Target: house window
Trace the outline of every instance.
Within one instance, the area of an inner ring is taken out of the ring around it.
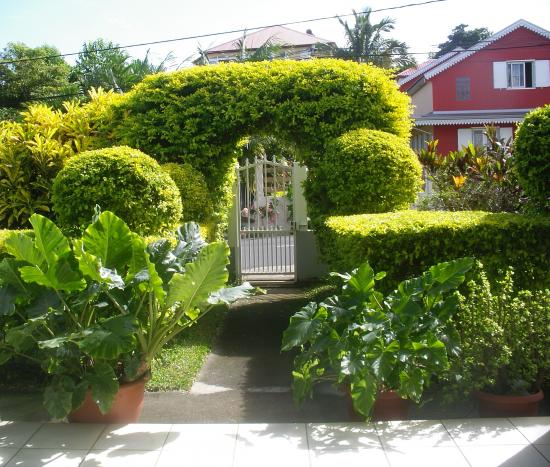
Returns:
[[[533,73],[534,63],[531,61],[527,62],[507,62],[507,88],[530,88],[534,87]]]
[[[456,101],[465,101],[470,100],[470,77],[457,77],[456,80]]]
[[[485,128],[472,128],[472,142],[474,146],[479,147],[483,147],[488,146],[489,143],[488,140]],[[498,126],[496,129],[496,138],[500,140],[500,129]]]

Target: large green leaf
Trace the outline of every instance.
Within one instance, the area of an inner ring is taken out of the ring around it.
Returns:
[[[153,292],[160,305],[164,305],[166,293],[163,280],[157,271],[156,266],[151,260],[144,240],[134,233],[132,240],[132,253],[129,263],[128,274],[126,278],[126,282],[131,282],[138,285],[138,288],[143,292]]]
[[[39,266],[24,266],[20,268],[20,272],[22,279],[28,283],[36,283],[52,289],[58,290],[69,291],[67,292],[82,290],[86,287],[86,282],[72,266],[68,259],[61,259],[57,261],[45,272]]]
[[[350,390],[354,409],[365,417],[369,417],[370,415],[376,399],[378,390],[377,379],[368,374],[366,377],[352,380],[350,387]]]
[[[223,242],[216,242],[208,245],[202,249],[195,262],[186,265],[186,272],[183,274],[174,274],[169,284],[169,290],[167,298],[167,305],[171,306],[179,302],[184,310],[192,309],[206,302],[210,295],[224,286],[228,278],[228,273],[226,267],[229,262],[229,247]]]
[[[101,265],[97,257],[90,253],[86,251],[82,240],[74,240],[74,253],[77,260],[79,269],[83,275],[97,282],[102,282],[102,278],[100,274],[100,269]]]
[[[438,264],[429,268],[429,273],[431,277],[439,286],[429,293],[440,293],[449,291],[457,288],[464,280],[466,272],[470,270],[473,265],[473,258],[466,257],[448,262]]]
[[[5,315],[12,315],[15,311],[15,300],[17,296],[15,289],[8,285],[0,288],[0,316]]]
[[[367,262],[365,262],[354,272],[349,280],[349,285],[353,287],[355,291],[361,293],[365,293],[374,287],[375,283],[374,281],[375,275],[373,270]]]
[[[8,253],[15,257],[17,260],[24,261],[32,265],[36,265],[42,267],[46,261],[45,256],[35,247],[33,239],[29,236],[20,232],[19,234],[10,236],[5,242],[5,247]]]
[[[19,267],[23,265],[13,258],[4,258],[0,263],[0,283],[14,287],[17,291],[24,294],[28,294],[28,289],[24,282],[21,279],[19,272]]]
[[[210,295],[208,299],[208,303],[213,304],[224,304],[228,305],[233,303],[239,299],[248,297],[252,295],[257,289],[249,283],[246,282],[238,286],[232,287],[225,287],[219,290],[214,292]]]
[[[133,348],[135,327],[131,317],[127,316],[118,316],[110,318],[91,328],[82,339],[77,341],[77,343],[80,349],[95,359],[116,359],[122,354],[129,351]]]
[[[105,211],[99,215],[97,221],[89,225],[82,236],[82,241],[87,252],[92,255],[96,256],[101,262],[102,266],[119,271],[122,271],[129,262],[132,255],[132,233],[124,221],[111,212]]]
[[[107,413],[110,409],[115,396],[119,389],[119,385],[113,368],[108,364],[104,362],[99,362],[87,373],[86,378],[91,388],[93,398],[100,410],[103,414]]]
[[[321,319],[316,319],[316,315],[319,307],[316,303],[311,302],[291,317],[288,328],[284,331],[282,341],[282,350],[288,350],[294,347],[299,346],[304,344],[316,334],[322,323]]]
[[[418,403],[421,398],[424,386],[425,380],[423,371],[418,368],[409,368],[408,371],[401,371],[399,375],[400,385],[398,392],[401,396],[412,400]]]
[[[39,214],[33,214],[29,220],[33,227],[35,237],[34,241],[35,247],[39,250],[50,266],[54,264],[58,258],[63,257],[71,251],[68,240],[62,233],[60,229],[50,220]]]
[[[72,402],[74,385],[73,381],[69,377],[63,376],[54,378],[50,384],[46,388],[44,392],[44,406],[52,417],[56,419],[61,419],[67,416],[72,410],[73,406]]]

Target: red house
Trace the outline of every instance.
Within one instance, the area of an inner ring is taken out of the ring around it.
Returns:
[[[466,50],[459,48],[437,59],[427,61],[415,68],[406,70],[397,76],[400,89],[410,95],[414,106],[413,117],[415,124],[412,140],[413,149],[420,149],[427,140],[439,139],[439,152],[445,154],[471,142],[479,146],[485,144],[484,125],[490,124],[498,128],[499,137],[507,139],[513,136],[516,127],[529,110],[550,103],[550,32],[524,20],[520,20]]]

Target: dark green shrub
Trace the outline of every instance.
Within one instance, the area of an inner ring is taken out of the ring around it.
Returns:
[[[212,196],[215,222],[222,231],[232,197],[231,186],[234,174],[235,150],[242,137],[257,134],[271,134],[280,141],[295,144],[301,161],[312,167],[323,156],[326,143],[351,129],[360,128],[378,129],[404,137],[408,137],[410,125],[408,96],[400,92],[388,72],[376,67],[342,60],[326,59],[306,61],[278,61],[235,64],[224,64],[195,68],[148,77],[113,106],[111,134],[117,144],[126,144],[140,149],[162,162],[188,162],[204,175]]]
[[[509,213],[490,213],[475,211],[451,212],[410,210],[390,213],[347,216],[336,216],[327,218],[318,233],[322,255],[332,270],[347,271],[366,260],[377,270],[384,270],[389,274],[384,285],[392,289],[400,280],[417,275],[428,267],[442,261],[467,256],[471,256],[482,259],[489,271],[513,265],[516,271],[516,282],[522,289],[550,284],[550,218],[541,216],[527,216]]]
[[[133,230],[145,235],[173,230],[178,225],[181,215],[181,201],[178,189],[168,174],[162,170],[156,161],[140,151],[123,146],[84,152],[70,159],[54,180],[52,195],[54,209],[60,224],[66,228],[80,227],[92,220],[95,204],[99,205],[101,209],[111,211],[124,220]]]
[[[521,185],[536,206],[546,212],[550,212],[550,104],[530,112],[520,125],[516,134],[515,147],[515,168]]]
[[[209,221],[212,214],[212,205],[208,188],[203,175],[195,169],[189,164],[166,163],[161,166],[163,170],[167,172],[175,183],[180,193],[182,202],[182,222],[193,221],[202,223]]]
[[[323,160],[318,164],[317,169],[321,179],[317,182],[326,187],[325,195],[329,202],[327,212],[334,214],[375,213],[408,208],[415,200],[422,186],[421,167],[416,155],[411,149],[407,140],[385,132],[374,130],[359,129],[348,132],[332,141],[328,146]]]

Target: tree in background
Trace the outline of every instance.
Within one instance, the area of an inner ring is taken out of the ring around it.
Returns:
[[[469,31],[465,29],[469,26],[466,24],[460,24],[453,29],[451,34],[447,36],[448,40],[438,45],[438,52],[435,53],[434,58],[437,58],[459,47],[466,49],[483,40],[492,35],[492,33],[486,27],[473,29]]]
[[[152,64],[148,51],[143,59],[132,59],[128,53],[120,48],[118,44],[100,38],[94,41],[85,43],[82,50],[79,54],[71,75],[73,80],[78,83],[83,94],[92,88],[101,88],[118,92],[125,92],[142,80],[145,76],[167,70],[166,66],[173,60],[173,56],[170,52],[158,65]]]
[[[371,23],[371,17],[372,9],[367,7],[360,13],[353,10],[354,24],[350,25],[347,21],[338,18],[340,23],[344,27],[347,43],[346,47],[337,49],[334,53],[336,57],[355,61],[361,63],[372,63],[380,67],[389,68],[405,69],[416,64],[415,59],[408,52],[408,46],[404,43],[392,38],[383,37],[385,33],[391,32],[394,28],[395,20],[389,17],[383,18],[379,23]]]
[[[69,96],[75,95],[78,91],[78,86],[69,82],[71,68],[62,57],[53,57],[60,54],[59,50],[52,46],[44,45],[34,48],[29,47],[22,43],[9,43],[0,53],[0,119],[13,119],[25,107],[25,103],[43,101],[56,107]],[[53,58],[39,59],[38,57],[51,57]]]

